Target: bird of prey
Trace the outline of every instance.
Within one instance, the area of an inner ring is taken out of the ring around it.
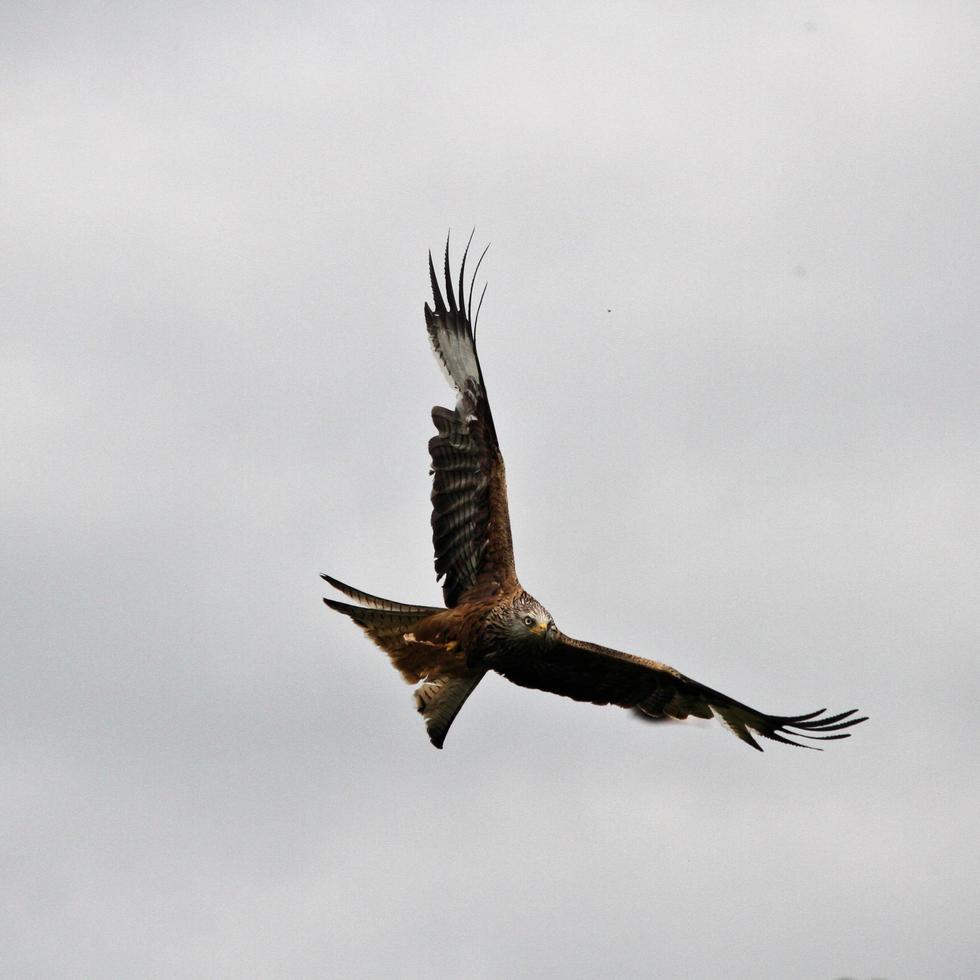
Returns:
[[[406,681],[417,686],[414,697],[433,745],[440,749],[454,718],[489,669],[517,684],[600,705],[612,704],[631,709],[650,719],[718,718],[741,740],[762,751],[754,736],[796,746],[805,745],[796,739],[830,740],[850,737],[845,730],[865,720],[852,710],[829,716],[824,709],[790,717],[765,714],[691,679],[670,666],[564,635],[546,608],[523,588],[516,574],[503,461],[473,333],[483,297],[473,315],[473,287],[483,254],[463,295],[468,242],[454,291],[447,239],[443,294],[430,254],[428,263],[434,304],[424,308],[427,332],[437,359],[456,394],[455,408],[434,407],[431,415],[438,433],[429,441],[433,482],[431,519],[437,580],[441,579],[445,608],[403,603],[362,592],[327,575],[321,576],[349,600],[323,599],[329,607],[351,618],[387,655]]]

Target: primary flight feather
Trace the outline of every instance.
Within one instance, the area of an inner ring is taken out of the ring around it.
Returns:
[[[796,739],[827,740],[849,738],[849,728],[865,720],[854,709],[829,716],[822,710],[794,716],[769,716],[689,678],[667,665],[572,638],[559,631],[550,613],[522,587],[516,575],[507,500],[505,471],[474,338],[473,287],[475,270],[466,291],[465,270],[469,245],[464,253],[454,291],[447,240],[444,267],[444,293],[429,253],[429,270],[434,304],[425,306],[426,325],[433,351],[456,394],[455,408],[433,407],[432,418],[438,433],[428,442],[433,480],[431,517],[437,579],[441,579],[445,608],[395,602],[357,590],[329,576],[321,576],[350,601],[323,599],[329,607],[348,616],[386,653],[408,683],[417,684],[414,696],[432,743],[440,749],[455,716],[489,669],[521,686],[547,691],[580,701],[621,706],[653,719],[718,718],[741,740],[761,751],[755,736],[797,746],[806,745]]]

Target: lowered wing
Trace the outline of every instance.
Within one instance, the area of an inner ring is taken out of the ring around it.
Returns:
[[[854,718],[855,709],[827,717],[824,709],[799,716],[774,716],[760,712],[688,678],[669,666],[568,637],[560,633],[553,639],[493,664],[493,669],[520,686],[551,692],[580,701],[598,704],[613,704],[633,709],[650,719],[684,719],[690,716],[701,718],[717,717],[741,740],[762,752],[753,735],[800,747],[818,748],[792,739],[833,740],[849,737],[851,733],[842,731],[867,719],[863,717]]]

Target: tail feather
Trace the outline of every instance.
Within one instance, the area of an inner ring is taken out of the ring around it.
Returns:
[[[434,607],[401,603],[369,594],[348,585],[326,574],[322,574],[321,578],[333,587],[359,605],[366,608],[399,612],[423,613],[427,614],[439,611],[439,607]]]
[[[435,649],[430,645],[414,641],[413,632],[417,624],[440,609],[433,607],[411,606],[371,596],[345,586],[345,594],[356,593],[374,602],[374,606],[361,606],[326,598],[322,601],[329,607],[347,616],[361,628],[373,642],[387,653],[392,663],[408,683],[417,683],[433,668]]]
[[[416,707],[425,720],[427,730],[431,743],[437,748],[441,749],[449,729],[462,706],[483,677],[485,672],[481,671],[462,677],[442,676],[432,680],[427,680],[415,690]]]
[[[414,640],[414,631],[418,624],[433,614],[444,611],[438,607],[411,605],[377,597],[351,587],[323,574],[324,580],[361,605],[325,598],[325,605],[351,618],[387,655],[408,683],[420,683],[415,692],[416,706],[425,721],[430,740],[437,748],[442,748],[446,735],[460,709],[484,675],[484,671],[468,672],[461,654],[449,651],[454,647]]]

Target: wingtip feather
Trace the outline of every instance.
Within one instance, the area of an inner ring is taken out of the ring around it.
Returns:
[[[444,273],[446,289],[446,298],[448,303],[449,311],[454,314],[457,312],[457,306],[453,288],[452,277],[450,267],[449,247],[450,245],[450,234],[447,232],[444,261]]]
[[[428,256],[428,260],[431,286],[433,294],[433,300],[435,312],[440,315],[444,315],[447,311],[441,292],[435,270],[431,250]]]

